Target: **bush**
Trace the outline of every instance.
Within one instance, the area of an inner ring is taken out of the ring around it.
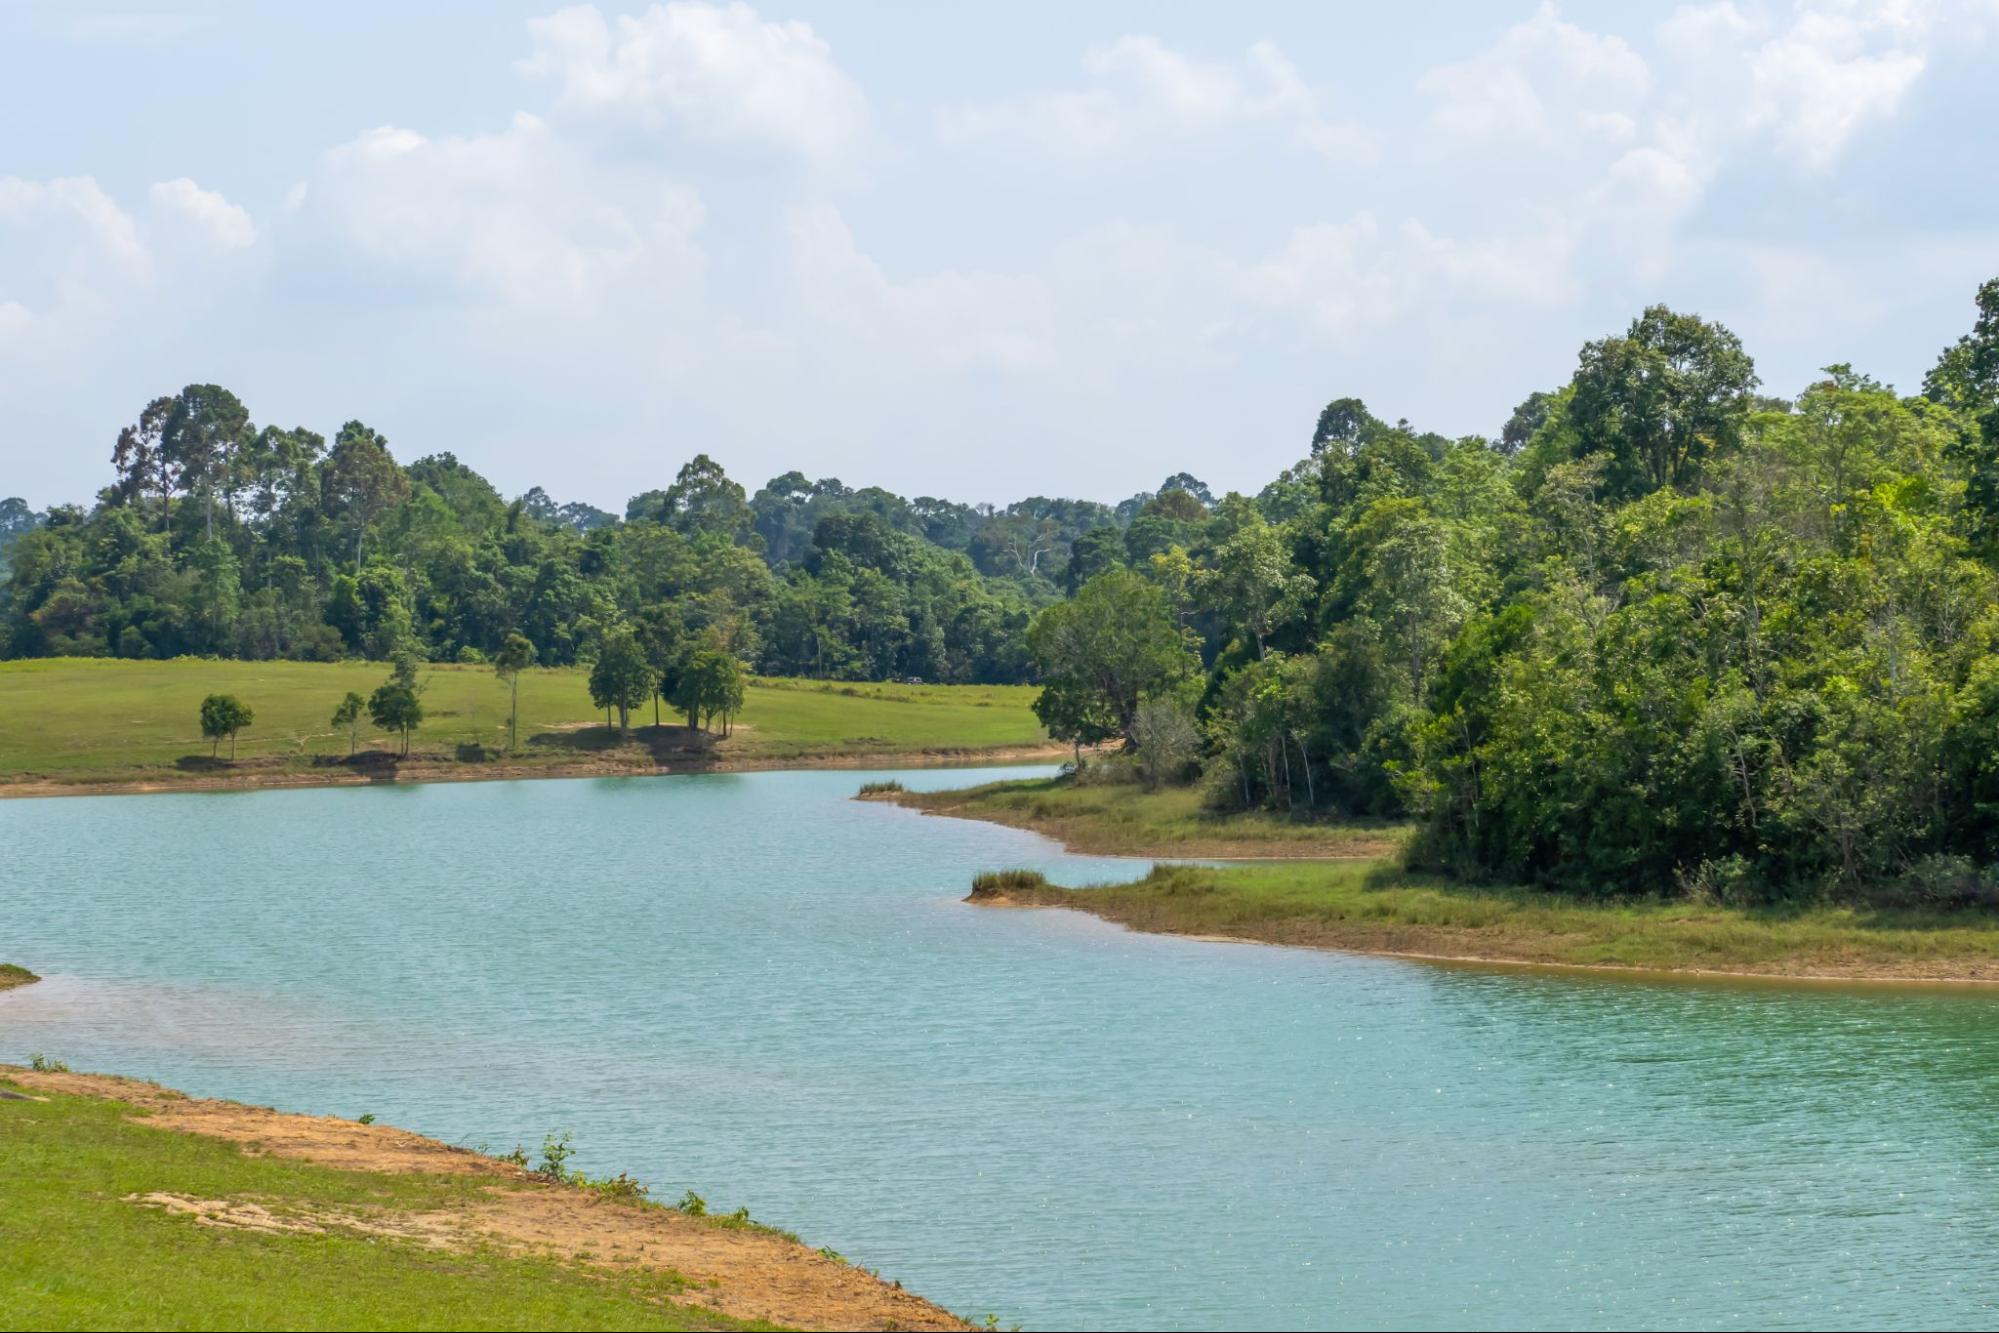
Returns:
[[[1965,856],[1935,854],[1919,858],[1877,897],[1886,905],[1944,908],[1989,908],[1999,904],[1999,886],[1992,867],[1980,867]]]
[[[1198,773],[1198,758],[1201,740],[1199,729],[1192,715],[1173,698],[1149,698],[1140,703],[1132,728],[1132,738],[1137,747],[1135,769],[1139,780],[1151,791],[1165,784],[1185,782]]]
[[[903,784],[895,780],[865,782],[859,789],[858,795],[864,798],[899,794],[905,791]]]

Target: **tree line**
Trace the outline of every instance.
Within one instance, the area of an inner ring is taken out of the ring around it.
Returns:
[[[1353,398],[1332,401],[1317,418],[1306,457],[1253,497],[1223,496],[1183,541],[1141,559],[1085,536],[1074,549],[1087,577],[1071,599],[1041,612],[1028,637],[1045,685],[1038,707],[1053,733],[1082,742],[1122,741],[1139,778],[1199,777],[1215,805],[1416,819],[1416,860],[1476,880],[1531,884],[1568,894],[1686,893],[1734,903],[1827,897],[1868,903],[1999,903],[1999,281],[1978,290],[1973,329],[1941,354],[1917,394],[1903,394],[1847,364],[1833,365],[1791,398],[1767,394],[1741,341],[1721,325],[1659,306],[1583,348],[1569,382],[1529,395],[1494,438],[1453,438],[1379,420]]]
[[[330,446],[307,430],[256,429],[226,391],[198,385],[149,405],[114,444],[114,480],[93,503],[35,515],[1,502],[0,640],[10,654],[495,658],[517,637],[527,661],[591,664],[591,697],[623,724],[649,700],[724,730],[741,702],[741,667],[815,677],[1041,683],[1037,712],[1058,738],[1119,745],[1139,781],[1200,781],[1214,806],[1416,820],[1416,859],[1466,876],[1586,895],[1676,891],[1741,902],[1833,895],[1859,902],[1999,902],[1999,279],[1979,288],[1973,324],[1908,395],[1841,363],[1787,397],[1766,391],[1741,340],[1721,325],[1658,305],[1582,348],[1568,381],[1528,394],[1493,436],[1445,437],[1337,398],[1318,414],[1301,458],[1255,495],[1216,495],[1184,473],[1117,506],[1037,497],[997,510],[783,475],[751,496],[704,456],[615,515],[531,492],[510,504],[448,453],[398,465],[376,431],[349,422]]]

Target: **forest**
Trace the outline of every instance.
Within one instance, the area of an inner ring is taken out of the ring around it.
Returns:
[[[768,675],[1041,685],[1037,712],[1056,738],[1109,749],[1098,774],[1148,784],[1199,783],[1213,807],[1416,821],[1415,861],[1465,877],[1585,896],[1673,892],[1740,904],[1811,900],[1999,906],[1999,278],[1977,291],[1972,325],[1908,396],[1843,363],[1787,397],[1762,384],[1740,339],[1721,325],[1658,305],[1582,349],[1568,382],[1530,393],[1493,435],[1446,438],[1339,397],[1318,413],[1299,461],[1254,495],[1215,495],[1186,472],[1116,505],[1035,497],[998,509],[784,474],[752,494],[704,455],[615,514],[534,491],[511,501],[448,452],[399,463],[380,433],[354,420],[328,440],[305,428],[258,427],[226,388],[198,384],[147,404],[111,444],[111,482],[89,503],[37,512],[0,500],[0,655],[491,661],[619,662],[657,682],[721,657]]]

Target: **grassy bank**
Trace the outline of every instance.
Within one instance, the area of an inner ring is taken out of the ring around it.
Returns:
[[[928,813],[978,819],[1041,832],[1085,854],[1241,859],[1268,857],[1377,858],[1392,854],[1405,830],[1386,824],[1339,824],[1299,820],[1268,812],[1222,815],[1203,809],[1198,791],[1186,788],[1165,788],[1153,793],[1128,784],[1080,785],[1066,778],[989,784],[967,789],[926,793],[883,793],[883,798]]]
[[[0,1143],[0,1327],[183,1328],[957,1328],[965,1325],[911,1294],[784,1236],[731,1219],[702,1218],[528,1171],[396,1130],[191,1099],[132,1081],[1,1067]]]
[[[10,963],[0,963],[0,991],[6,990],[33,983],[40,980],[39,976],[26,968]]]
[[[435,777],[747,767],[816,762],[918,762],[1032,751],[1047,741],[1031,710],[1032,688],[881,685],[759,679],[751,684],[733,736],[713,742],[684,730],[669,714],[654,728],[650,708],[633,718],[634,735],[621,738],[591,706],[583,670],[531,670],[520,679],[520,749],[507,749],[508,693],[487,667],[439,665],[426,669],[425,720],[408,759],[396,761],[392,738],[363,726],[360,759],[349,760],[349,737],[328,722],[341,697],[350,690],[367,696],[388,674],[382,664],[57,659],[0,662],[0,791],[9,785],[158,784],[216,785]],[[255,711],[255,723],[237,739],[235,762],[213,758],[199,728],[199,702],[209,693],[234,694]]]
[[[1869,910],[1834,907],[1747,909],[1675,899],[1586,902],[1516,888],[1483,888],[1408,872],[1393,852],[1398,830],[1299,823],[1270,815],[1222,816],[1200,811],[1192,792],[1054,782],[996,784],[962,791],[891,797],[919,809],[1036,829],[1082,851],[1175,857],[1260,858],[1266,863],[1219,867],[1159,866],[1133,883],[1071,889],[1051,886],[1029,872],[981,875],[972,902],[1079,909],[1137,930],[1407,956],[1529,964],[1850,979],[1999,981],[1999,922],[1973,913]]]

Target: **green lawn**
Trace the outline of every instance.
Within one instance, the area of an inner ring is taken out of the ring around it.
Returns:
[[[213,1228],[124,1200],[157,1191],[207,1199],[253,1199],[280,1214],[294,1204],[353,1213],[447,1209],[467,1202],[490,1178],[338,1171],[277,1157],[250,1157],[224,1141],[134,1124],[121,1103],[44,1093],[48,1101],[0,1099],[0,1328],[613,1329],[750,1327],[676,1301],[685,1284],[671,1274],[594,1269],[486,1252],[458,1253],[422,1248],[411,1242],[337,1232],[285,1235]]]
[[[211,744],[200,736],[198,705],[207,693],[232,693],[255,711],[255,723],[239,737],[235,753],[244,771],[311,767],[315,758],[344,757],[349,743],[328,721],[346,691],[367,695],[388,675],[384,664],[183,660],[148,662],[96,659],[0,661],[0,781],[30,779],[97,781],[207,774]],[[764,762],[821,757],[919,757],[928,753],[1028,747],[1046,742],[1032,711],[1033,687],[912,686],[761,680],[752,683],[735,735],[717,748],[722,761]],[[646,738],[622,747],[590,704],[583,670],[552,669],[528,671],[520,681],[521,755],[508,761],[527,764],[649,758]],[[425,670],[427,717],[413,750],[429,763],[503,759],[508,693],[486,667],[436,665]],[[391,749],[392,739],[363,725],[362,748]],[[684,745],[684,735],[671,727],[650,737],[656,746]],[[633,725],[651,724],[649,709]]]

